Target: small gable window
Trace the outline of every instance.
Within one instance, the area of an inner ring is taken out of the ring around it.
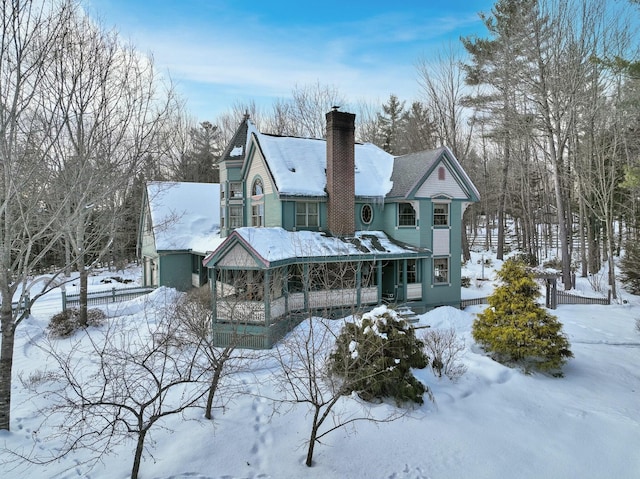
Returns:
[[[410,203],[398,203],[398,226],[416,226],[416,213],[413,207]]]
[[[441,166],[438,169],[438,180],[443,181],[446,179],[446,171],[445,167]]]
[[[362,206],[361,213],[361,217],[362,223],[366,225],[370,224],[373,218],[373,211],[371,205],[367,204],[366,204]]]
[[[434,203],[434,217],[433,222],[434,226],[449,226],[449,205],[446,203]]]

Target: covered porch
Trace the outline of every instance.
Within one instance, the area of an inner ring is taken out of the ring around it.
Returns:
[[[248,244],[238,242],[234,245],[229,244],[225,255],[223,250],[204,260],[209,269],[213,314],[213,336],[216,344],[222,346],[235,342],[239,347],[258,348],[270,348],[304,318],[312,314],[328,317],[340,317],[355,313],[390,299],[394,302],[397,298],[422,299],[424,287],[414,270],[421,269],[430,252],[395,248],[391,250],[381,245],[371,251],[359,244],[345,243],[350,247],[336,253],[320,256],[300,254],[283,257],[267,262]],[[326,238],[333,242],[342,240]]]

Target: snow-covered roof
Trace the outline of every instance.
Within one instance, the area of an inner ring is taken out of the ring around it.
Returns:
[[[280,194],[292,195],[326,196],[326,141],[321,139],[276,136],[260,133],[254,129],[250,132],[255,135],[273,176]],[[378,147],[370,143],[356,143],[355,148],[355,196],[376,197],[384,197],[392,188],[391,176],[393,168],[394,157]]]
[[[151,182],[146,185],[156,247],[156,250],[191,250],[197,252],[204,253],[215,249],[222,241],[219,235],[220,225],[220,185],[207,183],[173,182]]]
[[[382,231],[366,231],[356,232],[353,238],[343,238],[328,236],[320,232],[306,231],[288,231],[279,227],[263,228],[243,227],[235,229],[232,235],[238,235],[249,246],[251,250],[267,263],[272,263],[297,258],[324,258],[335,257],[373,255],[378,256],[405,255],[412,256],[428,254],[429,250],[395,242],[389,239]],[[219,251],[215,251],[203,261],[207,263]]]

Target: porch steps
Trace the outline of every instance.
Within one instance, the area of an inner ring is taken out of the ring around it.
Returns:
[[[399,306],[396,310],[400,318],[410,323],[414,323],[418,321],[419,317],[410,307],[406,306]]]

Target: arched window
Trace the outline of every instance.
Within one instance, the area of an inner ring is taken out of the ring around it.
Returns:
[[[263,190],[263,185],[261,179],[257,178],[254,182],[252,188],[252,196],[258,196],[263,195],[264,189]]]
[[[264,227],[264,190],[262,181],[260,178],[256,178],[252,185],[251,194],[251,217],[252,215],[251,225],[255,227]]]

